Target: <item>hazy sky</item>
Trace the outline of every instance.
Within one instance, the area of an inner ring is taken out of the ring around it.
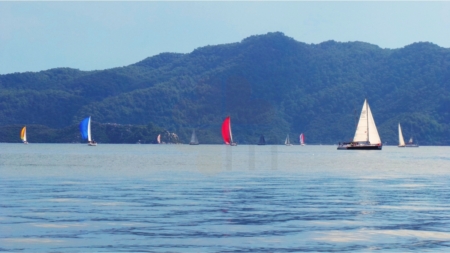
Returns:
[[[150,56],[165,52],[188,53],[199,47],[240,41],[248,36],[276,31],[280,31],[298,41],[314,44],[329,40],[344,42],[351,41],[362,41],[378,45],[383,48],[400,48],[417,41],[428,41],[450,49],[450,2],[339,2],[335,1],[329,2],[198,2],[88,2],[0,2],[0,74],[30,71],[39,71],[59,67],[69,67],[84,70],[104,69],[129,65]]]

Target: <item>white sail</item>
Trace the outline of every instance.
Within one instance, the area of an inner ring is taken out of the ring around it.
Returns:
[[[195,130],[193,130],[193,132],[191,136],[190,144],[193,145],[194,145],[198,144],[198,140],[196,134],[195,135]]]
[[[377,130],[376,125],[371,112],[370,108],[366,99],[364,102],[359,120],[353,141],[356,142],[368,142],[371,144],[381,144],[381,141]]]
[[[398,125],[399,141],[399,146],[405,146],[405,144],[402,132],[400,122]]]
[[[161,135],[160,133],[157,137],[157,141],[159,145],[161,142],[160,138],[161,140]]]
[[[411,137],[408,143],[413,143],[413,137]]]
[[[367,102],[365,99],[362,109],[358,124],[356,130],[355,135],[353,139],[354,142],[364,142],[368,141],[368,136],[367,131],[368,127],[367,112]]]
[[[290,142],[289,138],[289,134],[288,134],[285,141],[285,145],[289,145],[287,146],[291,145]]]
[[[374,144],[381,144],[381,140],[379,136],[375,122],[370,108],[367,102],[368,116],[368,121],[369,121],[368,125],[369,139],[369,143]]]
[[[87,132],[88,134],[88,142],[91,142],[92,141],[91,136],[91,117],[89,117]]]
[[[23,142],[26,143],[27,141],[26,128],[24,129],[23,138]]]
[[[233,142],[232,134],[231,125],[231,118],[229,121],[229,125],[230,139],[230,144],[234,143]]]

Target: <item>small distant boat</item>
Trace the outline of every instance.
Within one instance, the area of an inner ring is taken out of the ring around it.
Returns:
[[[299,137],[299,141],[301,146],[304,146],[305,144],[304,139],[304,135],[302,132]]]
[[[222,126],[222,136],[224,141],[226,145],[235,146],[237,146],[237,143],[233,141],[231,127],[231,121],[229,116],[224,119]]]
[[[413,137],[410,138],[409,142],[405,144],[404,140],[400,123],[398,125],[399,139],[399,143],[398,147],[419,147],[417,143],[416,145],[413,141]]]
[[[285,145],[287,146],[291,146],[292,144],[290,142],[289,138],[289,134],[288,134],[285,141]]]
[[[91,117],[87,117],[80,123],[79,128],[81,133],[82,139],[87,140],[88,142],[88,146],[97,146],[97,142],[94,141],[91,136]]]
[[[157,137],[157,143],[160,144],[161,144],[161,135],[160,133]]]
[[[261,135],[259,141],[257,145],[266,145],[266,143],[264,135]]]
[[[337,150],[382,150],[382,143],[380,139],[374,119],[368,103],[366,98],[364,102],[359,120],[353,141],[348,143],[339,143]]]
[[[21,140],[22,140],[24,144],[28,144],[27,140],[26,131],[26,126],[24,126],[21,131],[20,136],[21,136]]]
[[[193,130],[191,137],[190,143],[188,144],[193,145],[199,145],[199,143],[197,137],[195,133],[195,130]]]
[[[405,144],[403,136],[401,126],[399,122],[398,126],[399,142],[398,148],[399,147],[405,147]]]

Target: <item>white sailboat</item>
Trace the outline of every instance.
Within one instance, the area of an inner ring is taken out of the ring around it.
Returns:
[[[290,142],[289,138],[289,134],[288,134],[285,141],[285,145],[287,146],[291,146],[292,144]]]
[[[399,142],[398,148],[399,147],[405,147],[405,144],[403,136],[401,126],[399,122],[398,126]]]
[[[339,143],[337,150],[348,150],[346,149],[355,150],[382,150],[382,145],[372,113],[366,98],[364,102],[359,120],[353,141],[348,143]]]
[[[189,144],[192,145],[199,145],[199,143],[197,137],[195,133],[195,130],[193,130],[193,132],[191,136],[191,139]]]
[[[418,145],[413,142],[413,137],[411,137],[408,143],[405,143],[404,140],[400,123],[398,125],[399,139],[399,143],[398,147],[418,147]]]

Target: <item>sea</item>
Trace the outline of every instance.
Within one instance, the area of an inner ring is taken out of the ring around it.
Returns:
[[[103,144],[93,147],[82,144],[13,144],[1,143],[0,151],[0,252],[249,252],[450,252],[450,146],[422,146],[418,148],[399,148],[395,146],[384,146],[382,151],[337,150],[333,145],[279,146],[239,145],[235,147],[220,145],[185,145]]]

